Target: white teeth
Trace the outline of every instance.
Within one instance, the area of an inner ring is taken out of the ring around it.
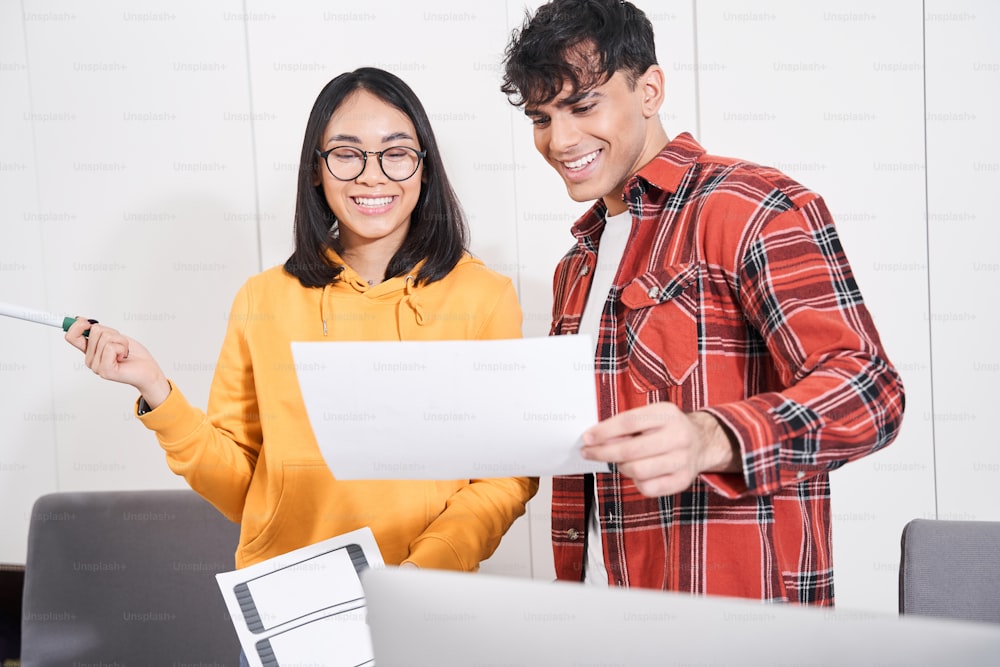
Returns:
[[[354,200],[359,206],[375,208],[385,206],[391,203],[393,199],[390,195],[386,197],[374,198],[355,197]]]
[[[569,169],[579,169],[592,162],[598,155],[599,151],[595,151],[575,161],[564,163],[565,166]]]

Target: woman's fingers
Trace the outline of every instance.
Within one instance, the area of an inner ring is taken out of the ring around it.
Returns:
[[[170,392],[170,385],[159,366],[144,346],[113,328],[102,325],[93,320],[78,318],[66,331],[65,340],[84,353],[84,364],[94,373],[104,379],[131,385],[143,394],[150,406],[154,407],[163,401]]]
[[[64,338],[68,342],[82,352],[86,352],[87,340],[85,333],[89,331],[93,324],[90,320],[83,318],[77,317],[75,321],[66,332]]]
[[[110,379],[118,379],[119,364],[127,358],[129,353],[129,339],[114,329],[95,324],[91,326],[87,343],[86,358],[88,367],[102,377]]]

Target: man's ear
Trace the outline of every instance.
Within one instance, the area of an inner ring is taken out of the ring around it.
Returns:
[[[636,88],[641,97],[642,110],[645,117],[649,118],[657,115],[665,99],[665,77],[662,69],[659,65],[653,64],[636,80]]]

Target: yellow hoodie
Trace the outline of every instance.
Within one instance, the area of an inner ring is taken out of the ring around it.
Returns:
[[[482,262],[466,255],[448,276],[432,284],[415,287],[411,276],[397,277],[371,287],[347,266],[338,281],[324,288],[305,288],[280,266],[249,278],[234,298],[224,343],[212,383],[207,414],[190,405],[176,386],[162,405],[140,417],[145,426],[155,431],[171,469],[224,514],[242,525],[235,566],[246,566],[360,527],[371,527],[386,564],[409,562],[422,567],[471,571],[492,554],[500,540],[538,488],[536,478],[475,479],[451,481],[336,481],[324,462],[311,429],[296,378],[290,346],[291,341],[496,339],[520,337],[522,316],[511,281],[485,267]]]

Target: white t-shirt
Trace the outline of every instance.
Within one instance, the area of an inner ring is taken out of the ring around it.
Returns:
[[[632,225],[631,213],[627,211],[606,218],[606,226],[600,240],[596,264],[587,301],[581,317],[579,334],[590,334],[596,342],[599,337],[601,317],[630,234]],[[599,514],[596,499],[596,481],[595,483],[595,498],[588,520],[587,552],[585,559],[584,581],[590,585],[607,587],[608,578],[603,556],[602,538],[600,533]]]

